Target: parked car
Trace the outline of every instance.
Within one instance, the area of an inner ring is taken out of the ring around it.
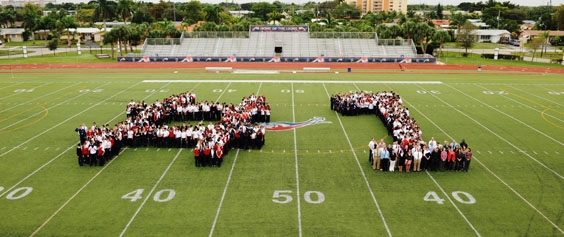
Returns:
[[[509,44],[515,46],[520,46],[520,40],[518,39],[510,39],[508,43]]]

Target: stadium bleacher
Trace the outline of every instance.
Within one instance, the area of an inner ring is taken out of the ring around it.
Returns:
[[[411,40],[379,39],[376,33],[354,32],[309,32],[306,26],[304,30],[286,30],[286,28],[298,29],[297,26],[284,27],[268,26],[251,26],[250,32],[195,32],[183,34],[181,38],[172,40],[160,39],[146,39],[141,56],[158,57],[183,57],[212,58],[225,59],[230,57],[267,58],[279,57],[290,58],[316,58],[320,57],[345,58],[383,58],[387,57],[400,58],[410,58],[419,57]],[[275,52],[275,48],[281,49],[281,52]]]

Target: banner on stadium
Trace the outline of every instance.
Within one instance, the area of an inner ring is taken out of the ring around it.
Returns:
[[[197,62],[229,62],[233,63],[240,62],[268,62],[272,63],[287,62],[304,62],[319,63],[326,62],[337,63],[341,62],[348,63],[436,63],[436,58],[416,58],[394,57],[329,57],[325,56],[313,57],[285,57],[281,56],[261,57],[240,57],[236,56],[222,57],[197,57],[187,56],[181,57],[175,56],[171,57],[157,56],[145,56],[129,57],[125,57],[117,57],[117,62],[138,62],[142,63],[153,62],[182,62],[186,63]]]
[[[258,26],[254,25],[256,26],[250,26],[250,31],[253,32],[309,32],[309,27],[307,26]]]

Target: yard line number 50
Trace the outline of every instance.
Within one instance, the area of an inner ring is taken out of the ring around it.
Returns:
[[[292,194],[292,190],[275,190],[272,197],[272,201],[276,203],[282,204],[286,204],[292,202],[293,200]],[[325,197],[323,193],[319,191],[306,191],[304,194],[304,199],[307,203],[314,204],[320,204],[324,202],[325,201]]]

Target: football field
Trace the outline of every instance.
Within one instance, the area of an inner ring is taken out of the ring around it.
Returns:
[[[0,78],[0,236],[563,236],[564,232],[564,82],[562,75],[529,72],[463,71],[375,71],[328,73],[239,74],[207,72],[202,69],[139,69],[46,69],[2,71]],[[75,129],[83,123],[115,124],[126,119],[125,108],[129,100],[151,102],[188,91],[195,93],[197,101],[239,103],[243,97],[253,94],[265,96],[272,109],[271,121],[298,124],[316,118],[316,123],[284,131],[266,131],[266,144],[259,150],[232,150],[225,156],[222,167],[195,167],[192,149],[140,147],[123,149],[121,153],[104,166],[78,166],[75,149],[79,139]],[[415,172],[407,173],[374,171],[368,161],[368,143],[372,138],[393,141],[382,122],[374,115],[343,116],[330,109],[330,96],[337,93],[391,91],[400,95],[412,118],[416,119],[427,142],[432,136],[440,142],[465,139],[474,153],[469,172]]]

